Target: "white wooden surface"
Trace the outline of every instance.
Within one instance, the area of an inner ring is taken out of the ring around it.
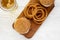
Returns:
[[[15,20],[22,11],[27,3],[30,1],[28,0],[17,0],[18,5],[18,9],[14,12],[5,11],[0,8],[0,40],[60,40],[60,0],[55,0],[55,5],[54,9],[53,9],[48,17],[45,21],[37,31],[34,36],[30,39],[28,39],[16,32],[12,27],[12,25]]]

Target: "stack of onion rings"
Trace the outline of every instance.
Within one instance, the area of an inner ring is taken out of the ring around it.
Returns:
[[[48,14],[47,15],[47,10],[45,8],[41,7],[39,7],[39,9],[38,7],[34,13],[36,14],[33,16],[33,21],[38,24],[41,24],[46,18]]]
[[[34,13],[37,6],[41,4],[35,3],[31,3],[25,8],[24,13],[25,17],[26,17],[30,19],[32,19],[35,14],[36,13]]]
[[[30,3],[26,8],[24,11],[25,18],[26,17],[30,19],[34,19],[32,20],[37,24],[41,24],[46,18],[48,14],[46,9],[43,7],[38,3]]]

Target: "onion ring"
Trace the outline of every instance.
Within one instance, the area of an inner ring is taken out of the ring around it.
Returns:
[[[24,13],[25,17],[30,18],[28,19],[32,19],[35,14],[36,13],[34,13],[37,6],[40,6],[40,4],[36,3],[31,3],[25,8]]]
[[[35,14],[33,17],[33,21],[38,24],[42,24],[40,23],[38,23],[44,21],[46,18],[48,14],[47,15],[47,10],[45,8],[41,7],[40,7],[36,9]]]

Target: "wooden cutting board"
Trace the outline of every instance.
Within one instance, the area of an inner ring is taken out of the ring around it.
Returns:
[[[35,23],[31,20],[29,19],[31,22],[31,27],[30,31],[26,34],[23,35],[27,38],[31,38],[36,32],[41,25],[42,24],[39,25]],[[49,14],[52,10],[54,8],[54,4],[49,7],[45,7],[40,4],[40,5],[48,10],[48,16]],[[26,17],[24,15],[24,9],[20,15],[19,15],[17,19],[22,17]],[[32,3],[37,2],[39,1],[35,0],[29,0],[31,1],[27,4],[28,6],[28,4],[34,2]],[[14,22],[13,24],[13,29],[14,27]]]

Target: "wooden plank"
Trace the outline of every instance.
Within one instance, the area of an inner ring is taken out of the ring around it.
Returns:
[[[31,38],[35,33],[41,25],[42,24],[39,25],[35,23],[31,20],[29,19],[31,22],[31,27],[30,31],[26,34],[23,35],[27,38]],[[47,8],[43,6],[40,4],[40,5],[48,10],[48,16],[49,14],[54,7],[54,4]],[[24,15],[24,9],[20,15],[19,15],[17,19],[22,17],[26,17]],[[28,4],[34,2],[32,3],[37,2],[39,1],[36,0],[32,0],[27,4],[28,6]],[[13,25],[14,25],[14,24],[13,23]]]

